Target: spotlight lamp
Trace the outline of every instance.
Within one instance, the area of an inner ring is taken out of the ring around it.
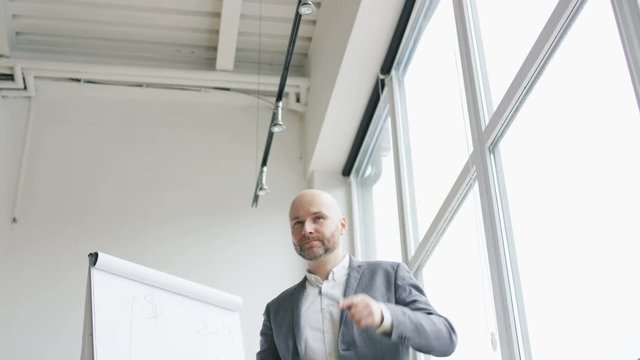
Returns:
[[[266,184],[266,174],[267,168],[268,167],[264,166],[261,168],[260,175],[260,180],[256,193],[259,196],[269,195],[270,191]]]
[[[298,8],[298,13],[303,16],[305,16],[313,14],[316,10],[316,9],[311,0],[302,0],[299,7]]]
[[[274,133],[278,133],[284,131],[286,128],[282,121],[282,101],[278,101],[275,106],[274,108],[272,117],[270,130]]]

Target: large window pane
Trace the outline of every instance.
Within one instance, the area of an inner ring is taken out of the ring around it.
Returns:
[[[360,220],[358,230],[361,243],[361,258],[371,260],[375,259],[386,260],[402,261],[394,166],[394,157],[391,139],[391,132],[389,120],[386,116],[377,136],[371,144],[372,150],[367,160],[360,166],[356,186],[357,197]]]
[[[477,187],[473,186],[424,268],[423,275],[427,295],[435,307],[451,320],[458,334],[458,347],[450,359],[481,359],[485,360],[500,359],[499,343],[488,269]]]
[[[470,152],[468,124],[465,114],[465,104],[456,36],[456,31],[451,1],[441,1],[432,16],[416,46],[414,55],[404,75],[403,83],[405,92],[411,155],[413,171],[419,235],[423,236],[462,168]]]
[[[495,105],[499,102],[521,65],[556,4],[558,0],[540,0],[532,1],[518,0],[514,1],[494,0],[477,0],[476,5],[483,53],[487,70],[489,89],[492,96],[489,100]]]
[[[638,263],[640,244],[640,119],[614,18],[608,1],[588,1],[499,146],[503,168],[529,336],[533,358],[549,360],[558,359],[640,359],[640,274]]]

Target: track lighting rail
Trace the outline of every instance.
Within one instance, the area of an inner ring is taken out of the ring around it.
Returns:
[[[274,108],[269,129],[266,140],[260,167],[253,196],[252,207],[256,208],[258,204],[260,197],[270,193],[266,183],[267,162],[268,162],[274,134],[279,133],[286,129],[285,125],[282,121],[282,101],[291,62],[302,15],[309,15],[315,13],[315,8],[310,0],[299,0],[294,17],[282,71],[279,85],[275,100]]]

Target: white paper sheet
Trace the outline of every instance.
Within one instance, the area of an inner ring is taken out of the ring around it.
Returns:
[[[242,298],[105,254],[100,252],[96,264],[91,268],[89,281],[91,289],[90,299],[91,311],[86,312],[92,317],[92,335],[83,339],[83,350],[93,348],[93,360],[129,360],[140,359],[167,360],[180,359],[201,360],[244,359],[239,310],[242,305]]]

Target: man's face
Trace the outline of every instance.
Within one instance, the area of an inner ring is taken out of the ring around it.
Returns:
[[[321,195],[315,194],[307,194],[297,198],[292,204],[290,211],[290,222],[293,245],[297,253],[306,260],[311,261],[315,260],[325,255],[333,252],[338,248],[342,234],[346,225],[346,220],[341,216],[337,204]]]

